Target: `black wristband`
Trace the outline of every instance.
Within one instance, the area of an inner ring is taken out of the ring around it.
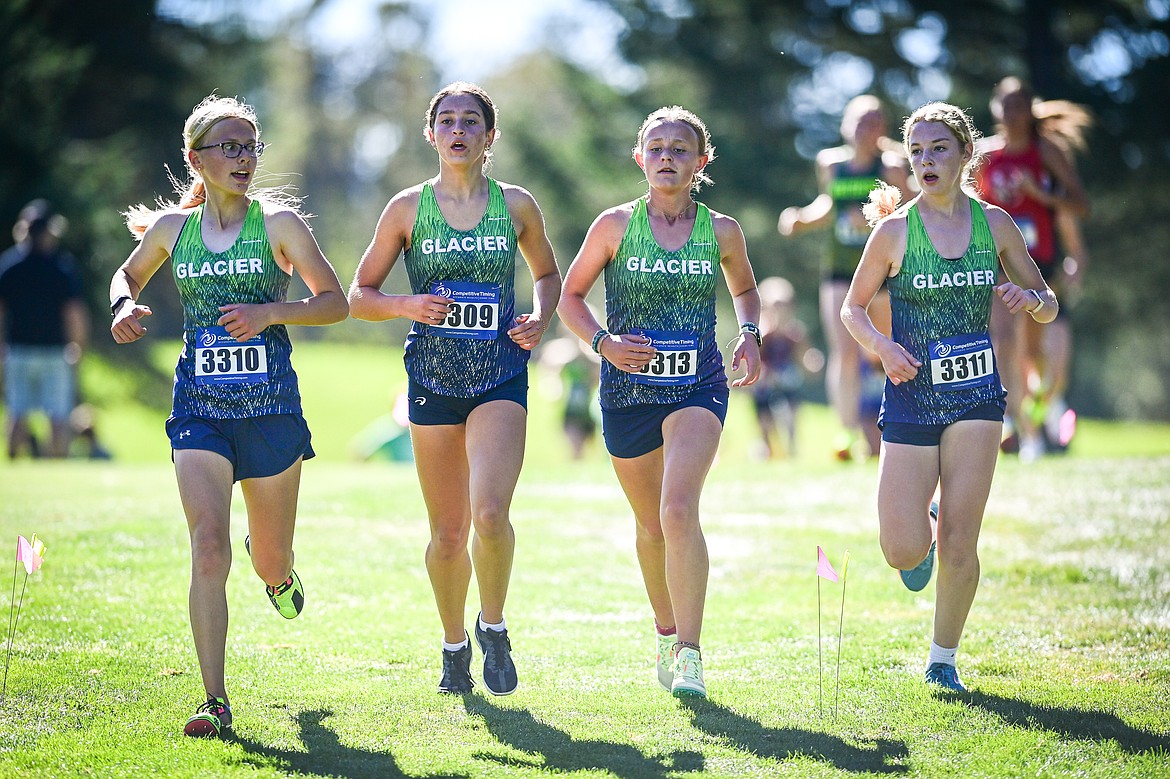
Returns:
[[[116,316],[119,309],[124,302],[133,300],[133,297],[129,295],[122,295],[115,300],[110,306],[111,316]]]

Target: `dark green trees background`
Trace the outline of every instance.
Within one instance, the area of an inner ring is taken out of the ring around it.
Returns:
[[[799,290],[801,315],[817,335],[817,265],[823,235],[783,241],[774,230],[779,210],[815,196],[812,154],[836,142],[840,110],[853,95],[871,91],[888,101],[892,124],[927,99],[944,99],[970,109],[985,134],[994,131],[987,105],[992,85],[1005,75],[1025,76],[1042,96],[1086,104],[1098,118],[1079,166],[1094,207],[1084,226],[1091,256],[1084,297],[1070,310],[1078,343],[1072,405],[1095,416],[1170,420],[1170,219],[1170,0],[968,0],[582,0],[582,6],[617,21],[621,77],[582,68],[569,53],[569,31],[551,25],[539,47],[481,80],[502,109],[494,174],[530,189],[541,203],[563,268],[570,262],[588,225],[601,209],[638,195],[645,185],[629,154],[640,119],[660,105],[679,103],[696,110],[710,125],[719,156],[709,170],[717,183],[700,197],[742,221],[758,276],[787,275]],[[325,0],[298,4],[261,30],[251,23],[243,0],[192,0],[183,21],[159,13],[155,0],[9,0],[0,9],[0,223],[10,226],[21,205],[36,196],[50,197],[72,221],[67,243],[86,263],[95,318],[95,347],[106,350],[104,304],[109,276],[133,246],[119,215],[128,205],[170,195],[165,166],[182,173],[181,124],[192,106],[210,91],[243,96],[257,106],[270,149],[263,161],[271,183],[292,183],[304,196],[320,241],[346,284],[389,194],[435,173],[434,155],[422,140],[422,113],[441,82],[433,48],[426,45],[432,20],[426,3],[382,2],[374,47],[323,50],[306,42]],[[387,338],[395,331],[346,325],[313,333],[326,338]],[[178,331],[174,296],[152,288],[155,315]],[[151,286],[171,283],[160,272]]]

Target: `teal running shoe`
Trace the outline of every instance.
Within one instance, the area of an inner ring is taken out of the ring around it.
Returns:
[[[929,665],[925,673],[925,679],[927,683],[936,685],[950,691],[967,694],[968,690],[961,681],[956,667],[945,663],[937,662]]]
[[[232,726],[232,712],[224,699],[213,696],[209,696],[208,700],[197,708],[196,713],[187,720],[184,729],[185,735],[191,737],[217,737]]]
[[[926,558],[913,569],[899,571],[903,583],[909,591],[918,592],[925,588],[931,579],[935,562],[936,542],[933,540]],[[937,524],[938,506],[937,502],[932,501],[929,511],[932,525],[932,529]]]

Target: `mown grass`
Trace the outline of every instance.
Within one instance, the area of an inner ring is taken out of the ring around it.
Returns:
[[[236,734],[220,743],[184,739],[180,725],[202,696],[186,615],[188,545],[175,488],[157,411],[142,412],[142,427],[113,406],[102,415],[102,435],[119,456],[112,462],[19,463],[0,466],[0,541],[39,532],[49,546],[45,567],[29,580],[0,716],[0,777],[285,776],[375,777],[555,776],[677,777],[702,776],[1167,776],[1170,757],[1170,456],[1165,428],[1085,424],[1072,455],[1022,466],[1012,457],[1001,461],[982,538],[983,582],[960,653],[970,696],[937,695],[921,684],[933,595],[907,593],[883,562],[876,541],[874,464],[828,462],[823,409],[806,408],[800,458],[768,463],[752,461],[750,411],[739,397],[702,503],[712,568],[703,645],[711,701],[687,706],[672,700],[653,681],[651,621],[636,566],[629,509],[600,451],[575,464],[565,456],[546,382],[535,378],[528,458],[512,511],[519,544],[507,615],[522,679],[518,693],[498,700],[481,691],[459,699],[436,694],[439,629],[421,557],[428,532],[411,465],[347,460],[351,436],[387,407],[402,365],[388,350],[311,345],[296,352],[319,458],[305,468],[297,535],[298,570],[307,587],[308,609],[291,623],[273,613],[243,554],[244,512],[237,498],[228,665]],[[824,686],[818,685],[816,545],[821,544],[838,567],[850,550],[838,695],[834,668],[841,589],[822,580]],[[1126,453],[1108,448],[1116,437],[1134,442]]]

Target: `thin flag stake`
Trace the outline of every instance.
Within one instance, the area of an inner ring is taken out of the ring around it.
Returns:
[[[18,535],[17,553],[16,561],[18,565],[14,567],[12,598],[10,602],[10,619],[3,678],[3,682],[0,686],[0,705],[4,702],[6,695],[6,684],[15,632],[18,625],[23,598],[27,587],[28,577],[40,567],[43,561],[44,553],[44,546],[34,533],[31,543],[22,536]],[[18,602],[15,597],[16,581],[19,565],[23,562],[26,573]]]
[[[836,720],[837,714],[837,707],[839,698],[840,668],[842,642],[843,634],[843,623],[845,603],[845,595],[847,580],[847,573],[850,554],[847,549],[844,558],[843,569],[840,578],[842,586],[840,615],[839,618],[839,632],[837,648],[836,679],[836,688],[834,700],[834,721]]]
[[[822,621],[821,594],[820,579],[824,578],[834,582],[838,581],[838,577],[828,560],[821,546],[817,546],[818,559],[817,570],[817,611],[818,633],[818,708],[820,716],[823,717],[823,661],[821,619]]]

